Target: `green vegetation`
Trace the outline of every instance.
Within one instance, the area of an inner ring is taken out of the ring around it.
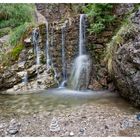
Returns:
[[[116,34],[117,35],[114,35],[110,42],[107,44],[107,48],[106,52],[105,61],[107,62],[108,66],[108,70],[111,74],[112,68],[112,58],[114,53],[118,47],[119,47],[125,42],[129,40],[129,38],[133,38],[138,31],[137,27],[131,22],[130,17],[122,24],[122,26],[121,27]]]
[[[5,54],[0,54],[1,55],[2,63],[3,66],[7,66],[11,65],[18,59],[20,52],[24,49],[24,45],[21,43],[20,43],[15,47],[10,50],[12,51],[10,51]]]
[[[31,22],[35,19],[33,18],[34,10],[34,6],[30,4],[0,4],[0,28],[10,27],[13,28],[21,25],[25,23],[26,22]]]
[[[0,36],[5,35],[5,30],[7,26],[8,29],[11,28],[11,32],[10,43],[11,45],[16,46],[21,37],[25,32],[27,29],[31,24],[32,23],[34,23],[34,6],[31,4],[0,4],[0,28],[5,28],[0,30]],[[6,31],[7,34],[10,30]],[[3,32],[4,30],[4,34]]]
[[[34,25],[34,20],[35,22],[34,15],[34,5],[32,4],[0,4],[0,37],[1,37],[5,35],[10,33],[10,37],[8,41],[10,43],[6,45],[8,46],[7,47],[13,46],[13,48],[11,50],[9,47],[10,51],[11,52],[5,52],[5,54],[1,55],[2,61],[5,65],[11,64],[13,60],[15,61],[17,60],[20,53],[24,47],[23,41],[27,36],[30,32],[31,29]]]
[[[10,53],[9,55],[10,55],[12,60],[16,60],[18,57],[20,53],[24,47],[23,44],[18,44],[18,46],[14,47]]]
[[[0,29],[0,37],[1,37],[8,34],[11,30],[11,28],[9,27],[4,28]]]
[[[114,21],[115,17],[113,14],[113,4],[87,4],[87,5],[83,7],[84,14],[85,12],[88,15],[90,23],[90,25],[89,29],[88,29],[90,33],[93,33],[97,34],[103,31],[107,26],[108,25],[112,23]]]
[[[16,46],[19,41],[21,41],[21,40],[25,34],[30,28],[31,27],[34,25],[31,23],[26,23],[28,22],[24,23],[24,24],[19,26],[12,31],[10,35],[10,40],[9,40],[11,45]]]

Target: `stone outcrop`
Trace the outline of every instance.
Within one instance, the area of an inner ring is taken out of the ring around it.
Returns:
[[[112,82],[109,77],[108,71],[106,65],[107,65],[105,61],[104,62],[105,53],[107,46],[108,43],[116,31],[116,30],[120,25],[123,20],[124,16],[132,10],[134,9],[134,4],[128,4],[124,3],[126,4],[114,4],[114,10],[112,11],[116,18],[112,25],[108,25],[106,29],[104,31],[97,35],[91,34],[93,35],[88,35],[87,41],[88,43],[87,49],[91,56],[93,62],[92,64],[92,68],[91,79],[89,84],[89,88],[95,90],[106,89],[113,90],[114,88],[114,86]]]
[[[133,24],[130,26],[133,26],[131,33],[127,33],[127,34],[126,38],[123,38],[124,40],[123,44],[115,48],[114,49],[112,57],[112,69],[111,76],[113,76],[113,80],[116,87],[119,91],[120,95],[127,99],[131,102],[136,106],[140,106],[140,19],[140,10],[136,11],[131,18],[130,22],[133,22],[127,24]],[[128,30],[130,29],[125,29]]]

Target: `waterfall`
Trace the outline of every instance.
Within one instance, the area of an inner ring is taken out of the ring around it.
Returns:
[[[69,87],[75,90],[83,90],[87,89],[89,80],[90,68],[91,63],[90,59],[88,55],[86,55],[85,48],[85,43],[86,39],[85,34],[85,15],[83,14],[80,15],[79,32],[79,53],[78,57],[75,58],[77,59],[75,59],[71,74],[69,82]]]
[[[34,47],[34,53],[36,57],[36,68],[37,74],[37,78],[39,78],[39,73],[40,59],[40,54],[39,41],[39,33],[38,29],[34,29],[32,35],[32,39]]]
[[[22,83],[25,85],[27,85],[28,81],[28,74],[26,70],[23,75]]]
[[[66,21],[62,27],[61,32],[62,30],[62,82],[60,86],[58,87],[60,88],[64,88],[67,82],[67,77],[66,64],[65,51],[65,33],[67,21]]]
[[[80,25],[79,36],[79,56],[83,54],[85,51],[85,16],[86,15],[82,14],[80,16],[80,23],[79,27]]]
[[[54,47],[54,24],[52,24],[51,31],[51,41],[50,46],[53,47]],[[53,62],[51,62],[51,65],[54,71],[54,75],[55,73],[54,78],[58,85],[59,85],[59,82],[57,78],[58,76],[57,72],[54,66]]]
[[[36,56],[36,65],[40,65],[40,55],[39,42],[39,33],[37,29],[34,29],[33,32],[33,40],[34,48],[34,52]]]
[[[45,47],[46,55],[46,63],[47,69],[50,68],[51,62],[49,54],[49,32],[48,21],[46,19],[46,49]]]

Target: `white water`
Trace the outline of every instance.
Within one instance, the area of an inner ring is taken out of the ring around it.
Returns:
[[[36,65],[40,65],[40,54],[39,43],[38,39],[39,41],[39,34],[36,28],[35,30],[34,28],[33,33],[33,38],[34,50],[36,57]]]
[[[79,28],[80,26],[79,33],[79,55],[82,55],[84,53],[85,49],[85,16],[86,15],[82,14],[80,16],[80,21]]]
[[[46,50],[45,48],[46,54],[46,63],[47,69],[50,68],[50,64],[51,66],[50,62],[51,62],[49,54],[49,32],[48,21],[46,19]]]
[[[75,90],[82,90],[80,89],[84,90],[87,89],[89,81],[90,68],[91,62],[89,56],[85,54],[85,15],[81,14],[80,16],[80,20],[79,27],[80,27],[79,32],[79,54],[77,58],[75,59],[74,64],[72,70],[72,74],[71,72],[69,87]]]
[[[28,81],[28,75],[27,71],[25,71],[23,76],[22,83],[25,85],[27,85]]]
[[[77,57],[74,63],[74,64],[71,75],[70,83],[71,83],[70,87],[75,90],[86,89],[87,89],[89,79],[90,67],[90,61],[89,56],[85,55],[81,55]]]
[[[54,47],[54,23],[51,28],[51,44],[50,42],[51,47]],[[54,75],[55,73],[54,78],[58,85],[59,85],[59,82],[57,78],[58,76],[57,72],[54,66],[53,62],[52,61],[51,65],[54,71]]]
[[[33,33],[33,40],[34,48],[34,52],[36,56],[36,66],[37,78],[39,78],[39,73],[40,59],[40,54],[39,41],[39,33],[36,28],[35,30],[34,28]]]
[[[60,86],[58,87],[60,88],[64,88],[66,85],[67,81],[67,77],[66,64],[65,51],[65,33],[67,21],[66,21],[62,27],[62,81]]]

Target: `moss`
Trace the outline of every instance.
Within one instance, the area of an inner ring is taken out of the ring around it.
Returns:
[[[10,66],[15,63],[16,60],[18,60],[19,55],[24,48],[24,45],[21,43],[20,43],[10,51],[5,54],[2,56],[1,55],[2,59],[2,65],[5,66]]]
[[[24,46],[24,45],[20,43],[21,44],[19,44],[15,47],[13,48],[9,55],[10,55],[12,60],[17,60],[21,51],[23,50]]]

